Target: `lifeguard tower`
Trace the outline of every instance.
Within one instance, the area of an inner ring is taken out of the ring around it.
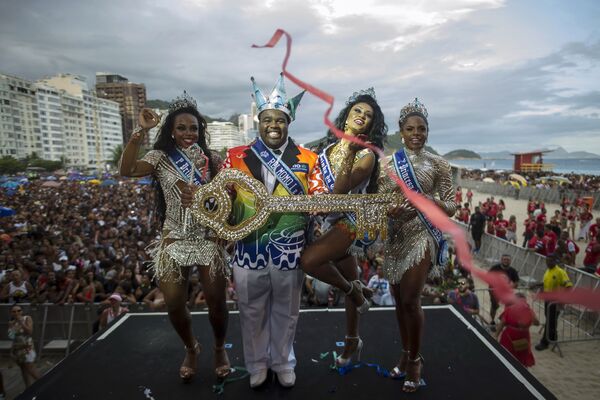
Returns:
[[[528,173],[546,171],[551,171],[554,164],[547,164],[543,162],[543,154],[551,152],[553,150],[535,150],[537,151],[514,153],[511,154],[514,155],[514,164],[513,168],[514,172],[519,173]]]

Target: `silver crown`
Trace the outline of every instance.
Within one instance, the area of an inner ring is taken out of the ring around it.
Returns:
[[[350,96],[346,102],[346,105],[348,105],[354,102],[355,102],[358,97],[363,95],[367,95],[371,97],[376,101],[376,97],[375,92],[373,87],[371,87],[364,90],[362,90],[355,92]]]
[[[192,107],[197,109],[197,105],[196,101],[192,97],[188,95],[186,91],[184,90],[183,94],[174,99],[171,103],[169,107],[169,114],[183,108]]]
[[[428,114],[427,109],[423,103],[418,100],[418,98],[414,98],[416,99],[402,108],[400,112],[399,121],[402,125],[404,121],[409,114],[417,113],[423,115],[427,120]]]

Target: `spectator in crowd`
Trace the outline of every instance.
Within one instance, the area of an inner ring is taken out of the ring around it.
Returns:
[[[460,306],[463,310],[469,314],[474,315],[479,315],[479,302],[478,298],[475,293],[470,290],[468,282],[466,278],[459,278],[457,282],[458,286],[456,289],[449,291],[448,296],[447,294],[448,303],[453,304]]]
[[[148,295],[153,288],[152,283],[149,272],[145,272],[141,274],[141,280],[140,285],[136,288],[135,293],[136,298],[137,302],[143,302],[144,298]]]
[[[578,245],[574,241],[570,239],[569,234],[567,230],[562,230],[559,241],[557,243],[557,251],[562,261],[566,264],[572,266],[576,266],[576,257],[580,250]]]
[[[595,273],[598,266],[600,262],[600,242],[595,235],[590,241],[587,246],[585,252],[585,256],[583,262],[583,270],[590,273]]]
[[[149,307],[153,311],[162,311],[166,310],[166,307],[164,295],[159,287],[157,286],[149,292],[143,300],[144,304]]]
[[[535,235],[537,224],[533,215],[533,211],[528,213],[528,218],[524,221],[524,225],[525,229],[523,234],[524,238],[523,242],[522,247],[527,248],[529,242]]]
[[[517,244],[517,238],[516,234],[517,226],[516,216],[512,214],[509,218],[507,229],[506,237],[507,241],[508,241],[514,244]]]
[[[481,246],[481,237],[482,237],[486,221],[486,217],[481,212],[479,206],[475,207],[475,212],[471,216],[469,224],[469,229],[471,230],[471,234],[474,241],[475,245],[474,253],[479,253]]]
[[[546,246],[546,244],[543,240],[544,234],[543,230],[536,230],[535,235],[529,240],[528,245],[528,249],[532,250],[541,255],[545,256],[548,254]]]
[[[459,186],[458,186],[455,193],[455,203],[458,205],[462,204],[463,195],[462,190],[463,189]]]
[[[472,207],[472,203],[473,193],[471,189],[469,188],[466,195],[468,204],[470,209]]]
[[[558,265],[560,260],[553,254],[549,254],[546,259],[546,263],[547,269],[543,278],[543,292],[550,292],[572,287],[572,284],[565,270]],[[554,342],[558,339],[557,332],[558,304],[547,301],[544,303],[545,309],[545,315],[546,319],[544,329],[544,333],[539,343],[535,346],[536,350],[541,351],[548,348],[550,342]]]
[[[334,289],[332,285],[328,284],[310,276],[311,275],[305,275],[305,283],[308,294],[308,302],[310,305],[321,306],[331,306],[335,305],[334,293]]]
[[[508,280],[513,288],[516,288],[519,282],[519,276],[518,272],[511,264],[512,260],[510,255],[506,254],[503,254],[500,259],[500,263],[494,265],[490,268],[490,272],[504,274]],[[490,300],[491,304],[490,313],[490,324],[493,328],[495,325],[495,319],[499,304],[497,299],[493,292],[493,287],[490,286],[489,290],[490,292]]]
[[[542,238],[546,250],[546,254],[551,254],[555,253],[555,251],[558,239],[558,235],[555,233],[550,224],[546,224],[544,227],[544,234]]]
[[[598,234],[600,233],[600,217],[597,217],[592,225],[590,225],[588,233],[588,238],[591,242],[592,239],[596,239],[597,242],[598,238]]]
[[[384,277],[382,268],[383,262],[383,258],[376,258],[377,265],[376,274],[369,281],[367,287],[373,290],[372,304],[379,306],[389,306],[394,305],[394,301],[391,294],[390,289],[389,281]]]
[[[464,203],[463,207],[458,211],[456,215],[456,219],[461,222],[467,224],[469,223],[470,214],[469,203]]]
[[[8,300],[9,303],[29,302],[35,299],[35,291],[32,285],[27,281],[22,279],[22,272],[19,270],[13,270],[11,274],[11,280],[2,290],[0,297],[1,300]]]
[[[109,307],[103,310],[100,316],[99,328],[104,329],[114,320],[121,315],[129,311],[127,307],[122,307],[122,297],[118,293],[114,293],[108,297]]]
[[[497,329],[497,334],[500,344],[510,352],[520,363],[526,367],[531,367],[536,363],[531,349],[531,339],[529,329],[531,325],[539,325],[539,322],[535,314],[526,301],[525,295],[521,293],[516,293],[517,300],[506,306],[499,319],[500,320]]]
[[[577,240],[581,240],[582,239],[587,241],[589,234],[589,230],[592,224],[593,216],[589,209],[588,205],[584,203],[580,208],[579,218],[580,222],[580,229]]]
[[[12,341],[11,352],[10,350],[11,357],[20,368],[26,387],[30,386],[35,380],[39,379],[40,375],[34,363],[36,358],[36,353],[34,349],[33,338],[33,321],[30,316],[24,315],[23,308],[18,303],[11,308],[11,318],[8,325],[8,337]]]
[[[493,222],[495,234],[498,238],[502,239],[507,240],[507,229],[509,225],[508,221],[504,219],[502,211],[497,215],[497,219]]]

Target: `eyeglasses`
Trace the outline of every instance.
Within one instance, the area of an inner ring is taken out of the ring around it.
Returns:
[[[465,285],[468,283],[464,281],[460,281],[459,280],[458,285]]]

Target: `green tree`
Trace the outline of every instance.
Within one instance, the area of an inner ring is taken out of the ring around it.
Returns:
[[[25,162],[18,160],[11,156],[3,156],[0,160],[0,174],[15,174],[21,172],[25,170],[27,165]]]

